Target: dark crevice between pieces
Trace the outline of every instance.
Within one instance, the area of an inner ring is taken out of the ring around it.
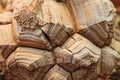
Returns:
[[[48,72],[49,74],[49,72],[53,67],[54,69],[55,64],[54,64],[52,65],[51,65],[49,69],[48,69],[46,73],[45,71],[45,75],[43,76],[43,80],[47,74]]]
[[[11,24],[13,22],[0,22],[0,25],[4,25]]]
[[[67,1],[65,0],[57,0],[55,1],[65,3]]]
[[[117,65],[116,70],[116,71],[111,74],[109,78],[109,80],[120,80],[120,65]]]
[[[4,75],[2,71],[0,71],[0,80],[7,80]]]

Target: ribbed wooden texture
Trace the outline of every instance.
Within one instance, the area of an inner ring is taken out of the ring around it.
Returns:
[[[111,37],[113,37],[109,34],[111,34],[110,28],[111,22],[112,21],[114,16],[115,16],[115,9],[112,3],[108,0],[91,0],[85,1],[79,0],[81,1],[77,0],[72,0],[74,1],[69,1],[68,4],[68,8],[70,4],[72,7],[68,9],[72,9],[73,14],[75,19],[75,22],[77,26],[77,32],[81,34],[87,38],[92,42],[97,45],[97,46],[102,47],[106,45],[109,45],[110,43]],[[92,5],[93,4],[95,5]]]
[[[120,53],[120,24],[119,26],[120,20],[120,15],[117,15],[115,22],[114,31],[114,38],[113,38],[111,43],[110,46],[114,49]]]
[[[69,71],[73,71],[80,67],[87,67],[94,63],[95,63],[99,60],[101,52],[99,48],[95,46],[90,42],[86,39],[78,34],[75,34],[65,42],[61,48],[59,48],[59,47],[55,49],[55,53],[56,59],[58,64],[60,64],[64,67]],[[71,64],[69,65],[66,64]]]
[[[36,49],[32,48],[24,47],[20,47],[16,49],[15,52],[14,52],[7,58],[6,62],[6,66],[10,67],[9,68],[9,72],[7,72],[8,80],[11,79],[15,80],[14,79],[15,77],[11,77],[8,75],[15,74],[13,75],[17,77],[15,78],[19,79],[20,75],[21,77],[22,78],[26,80],[42,80],[42,79],[51,66],[55,63],[54,61],[54,57],[52,52],[43,50]],[[38,72],[35,72],[36,71]]]
[[[50,70],[47,74],[46,74],[44,79],[42,80],[72,80],[71,75],[70,73],[60,67],[61,66],[56,65],[51,69]]]
[[[108,0],[8,0],[6,8],[6,12],[0,14],[0,69],[4,74],[7,80],[108,80],[109,75],[111,74],[118,63],[120,58],[120,32],[118,26],[113,26],[113,22],[115,15],[115,9],[112,3]]]

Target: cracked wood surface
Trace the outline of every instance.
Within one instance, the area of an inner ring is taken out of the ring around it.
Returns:
[[[120,58],[119,52],[120,53],[119,29],[115,27],[113,30],[113,21],[115,14],[115,9],[112,3],[108,0],[7,0],[6,12],[0,13],[0,70],[4,72],[5,77],[9,80],[103,80],[107,80],[109,76],[113,71],[116,66],[118,62]]]

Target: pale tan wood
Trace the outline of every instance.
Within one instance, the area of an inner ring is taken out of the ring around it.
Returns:
[[[18,45],[21,46],[33,47],[42,49],[46,49],[51,50],[52,48],[52,47],[49,40],[46,39],[48,39],[47,37],[41,29],[40,26],[42,25],[42,21],[40,24],[37,17],[35,13],[31,11],[29,10],[31,9],[29,9],[25,7],[26,8],[21,9],[23,10],[19,12],[18,16],[15,17],[15,19],[13,19],[14,27],[17,40]],[[17,18],[18,22],[16,20]],[[42,20],[40,19],[39,19],[40,21]]]
[[[12,23],[12,12],[2,12],[4,13],[0,13],[0,24],[5,24]]]
[[[23,2],[25,0],[7,0],[5,10],[9,11],[13,11],[13,10],[16,6],[18,4]]]
[[[95,63],[99,60],[101,52],[100,48],[97,47],[88,40],[86,39],[82,36],[78,34],[75,34],[65,42],[62,47],[59,47],[54,50],[56,58],[58,64],[63,64],[63,68],[64,67],[68,70],[72,71],[73,70],[74,70],[79,67],[84,67],[82,66],[87,67],[91,65],[91,64]],[[71,64],[71,67],[67,68],[67,66],[67,65],[70,66],[67,64]],[[65,65],[66,65],[66,67],[64,66]],[[70,46],[69,44],[70,42]],[[74,67],[75,65],[75,69]]]
[[[51,50],[52,48],[51,44],[50,43],[48,39],[47,41],[47,38],[44,34],[41,29],[37,29],[33,31],[32,30],[28,30],[22,31],[22,29],[19,30],[20,32],[17,36],[18,39],[17,40],[18,45],[21,46],[33,47],[43,49]]]
[[[35,0],[29,0],[27,1],[22,1],[22,3],[17,4],[14,10],[14,17],[18,17],[17,16],[19,17],[19,13],[23,10],[24,7],[28,7],[26,8],[30,9],[31,12],[34,12],[39,19],[37,20],[41,20],[40,19],[45,23],[43,24],[50,23],[59,24],[63,25],[67,28],[69,29],[69,28],[73,30],[74,32],[75,30],[74,23],[73,19],[72,19],[70,14],[65,4],[66,3],[60,3],[54,0],[44,0],[46,1],[38,0],[39,1]],[[39,12],[36,12],[37,11]]]
[[[43,50],[37,49],[26,47],[20,47],[16,49],[16,51],[11,54],[8,58],[6,62],[7,66],[12,66],[16,64],[20,66],[22,66],[30,70],[33,70],[35,67],[35,69],[39,67],[41,67],[47,65],[54,64],[54,57],[52,53],[52,52],[47,51]]]
[[[114,39],[112,39],[112,41],[110,45],[111,47],[120,53],[120,42]]]
[[[120,58],[120,54],[119,56],[118,52],[107,46],[103,48],[102,51],[102,58],[101,62],[102,60],[101,65],[101,75],[105,77],[106,76],[110,75],[115,67],[115,66]]]
[[[54,24],[52,23],[48,24],[50,23],[46,24],[46,25],[42,27],[42,29],[47,35],[50,39],[50,41],[52,45],[52,46],[56,47],[57,46],[61,46],[68,38],[71,34],[72,33],[72,29],[66,29],[64,25],[58,24]]]
[[[112,3],[108,0],[101,0],[103,1],[97,0],[83,0],[85,1],[81,0],[82,1],[76,0],[70,0],[69,2],[68,0],[68,5],[69,9],[73,15],[75,19],[76,24],[78,33],[79,33],[86,37],[87,38],[96,45],[100,47],[104,47],[105,45],[109,45],[112,37],[111,34],[110,27],[112,26],[108,25],[113,23],[111,23],[115,16],[115,9]]]
[[[69,9],[73,9],[72,12],[74,16],[76,23],[76,24],[78,28],[78,30],[86,28],[90,26],[91,25],[96,24],[94,23],[99,23],[99,22],[107,20],[107,21],[111,21],[115,15],[115,9],[112,3],[108,0],[100,0],[102,1],[98,0],[80,0],[82,1],[76,0],[70,0],[68,1],[67,1],[69,5],[68,4],[68,8],[70,6],[72,7]],[[109,14],[111,15],[108,15]]]
[[[120,18],[119,14],[117,15],[116,16],[116,17],[114,21],[115,21],[115,23],[113,27],[114,35],[114,39],[113,37],[112,41],[110,45],[112,48],[120,53],[120,24],[119,26],[120,19],[118,18]]]
[[[74,31],[74,24],[72,20],[69,12],[65,4],[63,3],[59,3],[53,0],[45,0],[43,4],[43,9],[42,9],[44,14],[44,10],[45,11],[49,11],[50,12],[45,12],[45,14],[42,15],[44,16],[43,19],[46,23],[50,23],[51,22],[57,24],[58,23],[63,25],[67,28],[73,29]]]
[[[112,2],[109,0],[101,0],[102,6],[105,14],[104,17],[105,15],[105,20],[111,23],[114,18],[115,18],[116,14],[116,9]]]
[[[15,39],[14,36],[14,32],[12,24],[9,24],[5,25],[0,25],[0,45],[16,45]]]
[[[74,21],[73,20],[65,4],[66,3],[60,3],[56,1],[52,0],[45,0],[44,2],[40,1],[33,1],[31,0],[28,2],[23,1],[23,3],[18,4],[14,10],[14,17],[16,21],[17,26],[16,24],[17,29],[19,29],[19,27],[30,29],[34,29],[42,27],[43,32],[50,38],[50,42],[54,45],[52,46],[58,46],[62,45],[67,38],[73,33],[74,33],[76,28],[75,27]],[[36,8],[35,6],[33,7],[30,5],[36,5]],[[20,7],[18,6],[23,5]],[[24,2],[25,4],[25,5],[23,4]],[[35,11],[38,10],[38,12]],[[41,4],[38,4],[39,3]],[[17,8],[19,9],[16,9]],[[30,23],[31,22],[33,23]]]
[[[51,69],[50,70],[47,74],[46,74],[44,79],[42,80],[72,80],[70,73],[69,73],[65,70],[60,67],[61,66],[56,65]]]
[[[20,76],[24,78],[23,79],[27,80],[31,79],[29,80],[43,80],[43,78],[46,73],[52,66],[55,62],[54,60],[54,56],[52,52],[38,49],[26,47],[19,47],[7,58],[6,62],[6,66],[8,66],[8,70],[7,71],[9,72],[6,72],[8,80],[11,78],[14,79],[16,74],[16,79],[20,79],[20,77],[18,76],[22,75]],[[14,71],[15,70],[17,71]],[[19,73],[21,74],[18,74]],[[12,76],[9,76],[10,75]]]

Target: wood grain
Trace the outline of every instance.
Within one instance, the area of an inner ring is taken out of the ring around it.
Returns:
[[[16,78],[17,79],[34,80],[42,80],[42,79],[46,73],[52,66],[55,62],[54,61],[54,56],[52,52],[43,50],[37,49],[26,47],[19,47],[7,58],[6,62],[6,66],[8,66],[8,69],[6,73],[7,75],[8,80],[11,78],[14,79]],[[39,74],[39,78],[38,76]],[[21,79],[20,77],[21,75]]]
[[[12,24],[8,24],[6,25],[0,25],[0,31],[1,29],[0,34],[0,45],[16,45],[16,42],[15,42],[13,29],[12,26],[13,28]]]
[[[54,52],[55,52],[56,59],[58,64],[63,64],[63,68],[64,67],[69,70],[72,71],[76,70],[76,68],[81,67],[87,67],[94,63],[95,63],[99,60],[101,52],[100,48],[97,47],[89,41],[82,36],[78,34],[75,34],[65,42],[62,47],[60,47],[56,48]],[[68,68],[67,65],[70,66],[70,65],[69,65],[67,64],[72,64],[71,65],[71,67]],[[75,69],[74,67],[75,65]],[[67,66],[64,66],[65,65]]]
[[[5,76],[7,80],[107,80],[114,70],[117,64],[119,66],[120,57],[119,52],[120,54],[120,34],[119,30],[118,21],[113,27],[113,20],[115,17],[115,9],[113,5],[109,0],[0,0],[3,2],[5,1],[5,3],[0,4],[0,6],[3,6],[4,12],[0,14],[0,70]],[[119,21],[119,18],[115,20]]]

